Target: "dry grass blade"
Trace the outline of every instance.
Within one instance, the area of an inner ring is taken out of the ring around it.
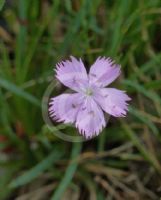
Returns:
[[[127,173],[129,172],[125,171],[122,170],[109,167],[99,164],[86,164],[85,163],[84,168],[87,170],[93,173],[98,174],[106,175],[107,177],[109,176],[113,176],[121,178],[125,177],[129,174]]]
[[[108,195],[112,195],[110,196],[113,197],[117,200],[124,200],[115,190],[113,187],[111,187],[109,183],[99,176],[96,176],[95,179],[95,181],[101,185],[109,194],[108,193],[107,196],[108,198]]]
[[[52,183],[52,184],[47,185],[40,188],[34,191],[29,192],[26,194],[20,196],[15,199],[16,200],[44,200],[46,197],[48,193],[52,192],[55,188],[57,184],[56,183]]]
[[[88,152],[82,153],[79,157],[78,155],[77,161],[80,162],[80,163],[90,159],[97,159],[102,158],[108,156],[113,156],[120,155],[122,152],[127,151],[132,148],[133,144],[128,142],[129,143],[126,143],[120,146],[107,151],[97,152]]]

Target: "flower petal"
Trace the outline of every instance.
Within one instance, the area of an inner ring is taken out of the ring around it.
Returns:
[[[56,65],[56,76],[58,80],[66,86],[76,91],[80,91],[81,88],[84,87],[84,82],[85,84],[88,80],[88,78],[86,70],[82,61],[81,60],[78,60],[72,56],[71,57],[71,61],[68,60],[64,61],[61,62]]]
[[[58,121],[58,122],[71,123],[75,122],[77,114],[83,102],[83,97],[82,95],[78,93],[73,93],[75,94],[63,94],[53,98],[51,98],[51,102],[49,104],[49,114],[52,119]]]
[[[114,81],[120,74],[120,66],[116,64],[109,58],[102,57],[104,58],[99,57],[91,67],[90,69],[89,76],[90,82],[93,83],[97,84],[99,86],[103,87],[108,85]]]
[[[102,88],[104,89],[100,89],[100,91],[95,92],[94,97],[95,101],[100,105],[103,110],[109,114],[110,114],[116,117],[125,117],[128,109],[128,106],[127,101],[131,100],[131,98],[126,95],[125,92],[114,88]]]
[[[84,102],[84,103],[81,107],[81,108],[78,113],[76,121],[76,126],[79,130],[80,134],[83,134],[86,138],[90,138],[94,136],[99,134],[99,132],[104,128],[106,124],[103,112],[101,109],[91,97],[87,97]]]

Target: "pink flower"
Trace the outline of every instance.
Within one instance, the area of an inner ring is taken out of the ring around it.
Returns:
[[[62,83],[69,88],[75,91],[75,93],[62,94],[56,97],[51,98],[49,110],[50,117],[58,122],[70,123],[74,123],[78,129],[80,133],[87,138],[90,138],[94,136],[99,134],[106,125],[105,117],[104,116],[104,112],[115,117],[125,117],[128,109],[127,101],[131,99],[124,93],[126,92],[113,88],[106,88],[106,86],[113,82],[121,73],[120,66],[116,64],[109,58],[99,57],[91,67],[88,75],[81,59],[79,60],[71,56],[71,61],[67,60],[61,62],[56,65],[56,78]]]

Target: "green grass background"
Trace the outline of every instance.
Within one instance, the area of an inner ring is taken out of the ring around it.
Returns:
[[[0,16],[0,177],[0,199],[35,200],[57,200],[61,199],[86,200],[110,200],[114,199],[118,200],[125,199],[148,200],[159,199],[161,195],[161,115],[161,0],[155,0],[49,0],[0,0],[1,11]],[[108,125],[104,131],[96,138],[85,143],[71,143],[65,142],[56,137],[47,127],[42,119],[41,102],[44,93],[54,76],[53,69],[56,63],[71,56],[81,57],[87,66],[91,65],[98,56],[109,56],[122,65],[122,74],[114,86],[126,91],[132,99],[127,117],[123,119],[110,118]]]

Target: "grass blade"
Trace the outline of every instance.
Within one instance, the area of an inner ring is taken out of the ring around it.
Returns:
[[[53,195],[51,199],[52,200],[57,200],[61,199],[62,194],[64,194],[65,189],[66,189],[73,177],[77,167],[78,163],[74,162],[71,162],[68,167],[63,178],[60,183],[57,189]],[[79,155],[81,148],[81,143],[75,143],[72,150],[71,158],[72,160],[77,156]]]
[[[37,106],[40,106],[40,101],[35,97],[30,94],[17,86],[7,80],[0,78],[0,86],[6,89],[14,94],[15,94],[25,99],[31,103]]]
[[[24,185],[32,181],[40,175],[46,170],[50,168],[53,164],[55,161],[59,160],[62,155],[63,154],[56,152],[55,150],[50,153],[52,154],[49,154],[49,156],[34,167],[17,178],[10,183],[9,187],[14,188]]]
[[[161,104],[161,100],[160,96],[155,93],[152,91],[150,91],[145,88],[136,82],[128,80],[124,80],[123,83],[124,84],[131,87],[131,89],[134,89],[139,92],[142,93],[142,94],[150,99],[155,102]]]
[[[0,11],[1,11],[5,3],[5,0],[0,0]]]
[[[126,124],[122,122],[122,125],[124,130],[127,135],[131,140],[133,144],[137,147],[140,152],[144,157],[146,160],[150,162],[159,173],[161,173],[161,168],[158,162],[152,153],[151,153],[147,150],[146,150],[144,146],[139,140],[134,131]]]
[[[129,112],[143,123],[147,125],[147,127],[149,127],[156,136],[161,139],[160,136],[159,132],[157,128],[153,122],[142,114],[139,110],[133,107],[129,106]]]

